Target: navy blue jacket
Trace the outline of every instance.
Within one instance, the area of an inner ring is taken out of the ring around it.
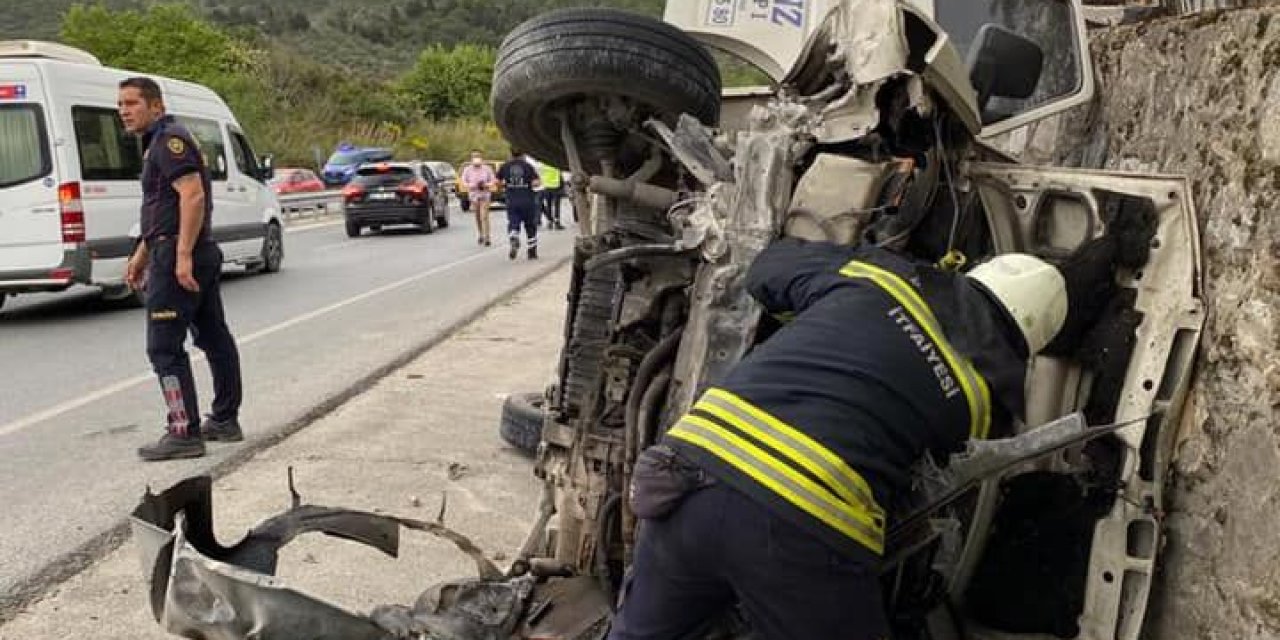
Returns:
[[[875,498],[849,508],[877,522],[879,541],[871,533],[855,541],[876,551],[883,542],[883,519],[909,485],[911,467],[928,451],[940,457],[957,450],[971,437],[986,437],[990,428],[979,425],[972,398],[980,390],[989,396],[982,413],[998,425],[1022,411],[1027,347],[1009,315],[979,283],[964,276],[915,263],[887,250],[781,239],[764,250],[748,271],[746,287],[770,314],[790,317],[786,325],[756,347],[668,434],[666,441],[716,477],[755,498],[781,515],[825,538],[838,548],[847,548],[851,540],[781,495],[753,465],[767,473],[794,460],[777,448],[770,422],[784,434],[794,429],[846,464],[855,478],[844,494],[857,493],[857,486],[867,486]],[[812,482],[817,493],[828,491],[833,504],[844,508],[834,484],[796,464],[794,471]],[[738,451],[760,451],[759,460],[735,465],[719,442],[744,444]],[[904,304],[881,284],[892,281],[904,295],[928,306]],[[921,322],[903,307],[911,307],[927,321]],[[967,379],[974,395],[961,386]]]
[[[198,143],[189,131],[167,114],[152,124],[143,135],[144,163],[142,178],[143,202],[141,212],[141,233],[143,241],[152,241],[164,237],[177,238],[180,228],[179,195],[172,185],[177,179],[192,173],[199,173],[205,193],[205,218],[196,244],[211,240],[211,232],[213,200],[210,175]]]

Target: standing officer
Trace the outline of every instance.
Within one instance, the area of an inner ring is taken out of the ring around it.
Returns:
[[[793,318],[717,382],[637,464],[630,497],[635,514],[643,519],[631,574],[609,640],[671,640],[688,637],[737,602],[764,640],[879,640],[889,635],[877,566],[884,547],[887,515],[910,487],[910,468],[928,452],[943,457],[1023,412],[1026,361],[1062,333],[1093,320],[1069,307],[1069,292],[1105,292],[1114,281],[1115,247],[1107,244],[1089,252],[1099,267],[1078,276],[1024,253],[1001,255],[963,275],[916,263],[888,250],[782,239],[762,252],[747,274],[746,287],[769,313]],[[1069,283],[1091,277],[1082,288]]]
[[[127,264],[126,281],[133,289],[146,289],[147,331],[147,353],[160,382],[168,413],[166,434],[156,443],[137,450],[144,461],[199,457],[205,454],[204,440],[237,441],[244,439],[238,420],[242,389],[238,349],[225,320],[220,292],[222,252],[210,235],[212,204],[209,172],[195,138],[166,112],[159,84],[148,78],[130,78],[119,84],[118,110],[126,130],[141,135],[145,151],[142,179],[141,241]],[[202,426],[194,381],[184,343],[189,330],[196,345],[206,353],[213,379],[215,396],[211,414]]]
[[[561,202],[564,196],[562,173],[558,168],[544,162],[538,166],[539,177],[542,187],[539,197],[539,202],[542,215],[546,217],[549,228],[563,231],[564,227],[561,222]]]
[[[508,220],[509,258],[513,260],[518,256],[520,245],[520,231],[523,226],[528,242],[528,259],[533,260],[538,258],[538,230],[540,217],[534,190],[540,187],[537,171],[520,150],[512,149],[510,159],[499,168],[498,179],[504,187]]]

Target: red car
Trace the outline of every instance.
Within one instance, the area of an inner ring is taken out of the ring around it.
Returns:
[[[313,171],[303,168],[278,168],[275,172],[275,176],[270,183],[277,194],[285,194],[311,192],[325,191],[326,187]]]

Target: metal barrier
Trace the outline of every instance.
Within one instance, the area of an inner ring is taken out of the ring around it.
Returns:
[[[342,209],[341,190],[328,190],[330,191],[278,195],[277,199],[280,205],[282,213],[286,219],[293,219],[333,213],[340,213]]]

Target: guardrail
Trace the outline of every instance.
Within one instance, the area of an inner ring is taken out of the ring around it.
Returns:
[[[293,219],[341,212],[342,208],[341,190],[330,190],[328,191],[277,195],[277,199],[280,205],[282,214],[288,219]]]

